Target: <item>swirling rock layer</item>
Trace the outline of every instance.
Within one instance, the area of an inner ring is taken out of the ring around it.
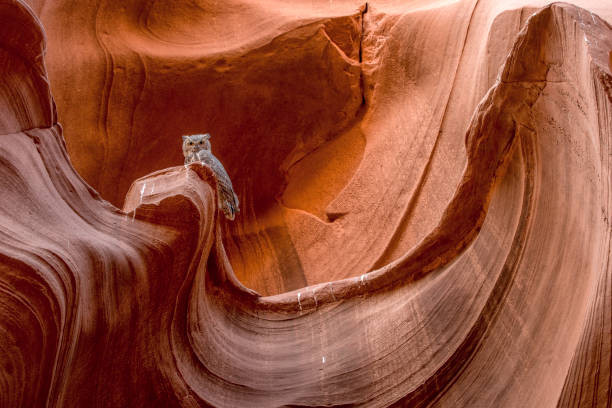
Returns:
[[[612,404],[611,368],[610,167],[612,124],[612,8],[588,0],[576,5],[481,1],[437,2],[268,1],[60,2],[0,0],[0,316],[0,407],[200,407],[360,406],[519,407],[605,407]],[[214,176],[202,165],[179,166],[181,133],[212,132],[213,148],[231,174],[244,210],[234,223],[227,223],[216,207]]]

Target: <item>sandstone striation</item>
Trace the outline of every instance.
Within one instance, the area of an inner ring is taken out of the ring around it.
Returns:
[[[0,407],[349,407],[604,407],[612,405],[612,273],[609,266],[612,103],[612,6],[589,0],[573,4],[518,1],[306,1],[256,0],[151,2],[0,0],[0,351]],[[182,167],[180,135],[210,131],[214,151],[225,165],[240,199],[242,213],[231,223],[218,210],[214,175],[198,162]]]

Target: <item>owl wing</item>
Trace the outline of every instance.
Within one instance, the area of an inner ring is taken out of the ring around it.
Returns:
[[[217,189],[219,201],[219,205],[228,219],[232,220],[235,218],[235,214],[239,212],[239,200],[234,192],[231,180],[221,162],[208,150],[200,150],[198,154],[200,161],[210,167],[215,175],[217,182]]]

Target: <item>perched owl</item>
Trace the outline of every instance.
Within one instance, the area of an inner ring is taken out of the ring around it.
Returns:
[[[220,161],[212,154],[210,140],[210,134],[195,134],[197,135],[182,136],[183,142],[182,148],[185,159],[185,165],[198,161],[207,166],[212,170],[217,180],[218,204],[228,219],[234,220],[235,214],[239,212],[239,200],[234,192],[230,178]]]

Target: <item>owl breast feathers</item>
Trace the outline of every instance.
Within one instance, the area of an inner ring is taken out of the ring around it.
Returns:
[[[185,165],[195,162],[200,162],[210,168],[215,176],[217,183],[217,189],[218,205],[228,219],[234,220],[235,214],[239,212],[239,201],[235,193],[229,176],[220,161],[212,154],[209,134],[196,134],[198,135],[183,136],[183,152],[185,159]]]

